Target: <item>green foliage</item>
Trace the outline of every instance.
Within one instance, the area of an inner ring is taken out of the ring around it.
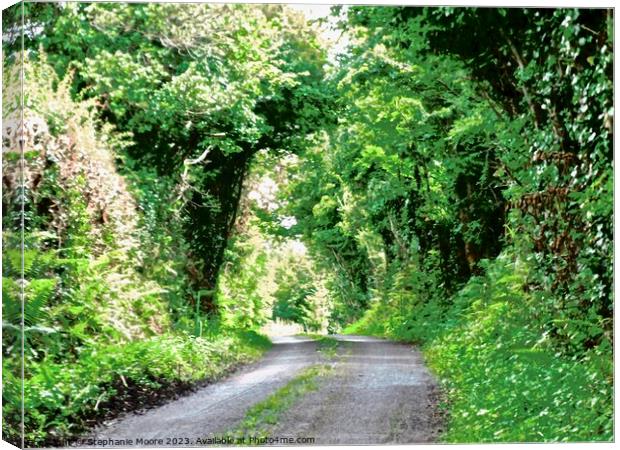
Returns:
[[[83,431],[87,422],[100,416],[123,399],[135,402],[132,389],[151,395],[159,389],[173,391],[175,386],[222,375],[240,362],[256,358],[266,347],[267,341],[252,334],[223,329],[186,333],[183,319],[195,320],[193,303],[186,298],[192,291],[187,260],[188,246],[184,237],[177,181],[170,177],[158,177],[152,169],[144,168],[125,154],[128,139],[95,118],[88,103],[71,100],[67,82],[56,79],[43,56],[40,61],[28,60],[25,67],[29,93],[26,128],[33,133],[26,144],[33,149],[26,162],[23,190],[9,177],[19,169],[19,159],[4,160],[3,200],[21,196],[24,203],[24,252],[20,250],[19,234],[11,230],[18,204],[12,204],[3,219],[3,347],[5,384],[21,378],[22,299],[24,304],[25,439],[27,445],[52,445]],[[9,387],[3,391],[5,438],[15,443],[20,441],[21,393]],[[124,176],[116,170],[116,154],[124,161]],[[23,257],[24,297],[20,294]],[[203,358],[212,358],[213,366],[202,364]],[[58,118],[61,125],[53,125]]]
[[[158,283],[166,300],[171,318],[176,324],[192,316],[195,308],[187,299],[195,293],[191,287],[191,278],[188,272],[190,263],[188,256],[190,246],[184,235],[185,219],[181,213],[182,201],[178,195],[178,186],[174,177],[160,176],[153,168],[144,167],[130,158],[126,158],[124,174],[136,199],[141,212],[138,223],[138,234],[141,249],[138,255],[142,263],[138,268],[141,274]]]
[[[612,104],[611,51],[612,37],[608,32],[612,18],[611,11],[564,9],[388,8],[379,13],[375,10],[357,10],[350,16],[353,23],[367,26],[370,43],[381,41],[408,60],[417,54],[432,62],[438,53],[450,55],[460,60],[472,75],[476,95],[486,97],[487,109],[497,116],[490,128],[473,115],[454,128],[466,135],[458,140],[468,148],[491,147],[500,150],[490,172],[482,173],[483,180],[491,174],[499,179],[510,209],[506,221],[522,257],[530,263],[528,286],[539,294],[551,333],[564,352],[576,354],[594,347],[608,338],[611,324],[611,207],[612,154],[611,149]],[[482,141],[472,140],[468,130],[485,130]],[[454,40],[453,35],[474,36],[478,45],[469,45],[468,40]],[[479,226],[482,222],[466,220],[465,240],[473,224]],[[392,27],[381,27],[385,20],[391,20]],[[479,204],[489,197],[488,193],[475,201]],[[481,176],[468,169],[468,175]],[[409,43],[417,41],[412,51]]]
[[[308,298],[317,291],[314,285],[312,274],[308,272],[306,268],[300,265],[295,265],[294,261],[289,260],[289,264],[279,267],[276,273],[276,281],[278,288],[274,294],[275,302],[273,306],[273,319],[280,319],[300,324],[315,331],[320,325],[312,322],[312,316],[315,315],[314,306]]]
[[[582,358],[569,357],[557,352],[553,337],[539,320],[541,313],[537,296],[524,293],[522,287],[528,275],[524,262],[516,262],[511,254],[503,254],[493,262],[485,262],[485,274],[473,278],[451,298],[451,305],[440,309],[435,302],[414,305],[403,311],[396,306],[378,302],[366,314],[362,320],[347,329],[347,333],[379,335],[421,344],[428,363],[443,383],[449,408],[448,430],[441,439],[450,442],[610,441],[613,437],[613,365],[608,356],[612,342],[607,341],[592,349]]]
[[[612,367],[606,355],[612,343],[606,342],[593,349],[582,359],[570,358],[557,353],[551,335],[540,330],[540,324],[530,319],[539,309],[537,297],[523,294],[521,287],[526,275],[506,257],[490,265],[485,278],[471,280],[455,299],[455,309],[447,314],[453,322],[440,330],[425,349],[429,362],[441,378],[446,378],[451,402],[451,426],[446,439],[455,442],[512,441],[606,441],[613,439],[612,418]]]
[[[123,345],[102,346],[84,351],[71,366],[47,360],[28,365],[29,375],[25,383],[26,415],[26,441],[30,446],[53,445],[85,429],[85,421],[101,415],[116,402],[123,400],[136,401],[130,397],[139,391],[142,397],[169,388],[178,389],[197,381],[218,379],[239,364],[257,359],[271,344],[267,339],[252,332],[238,332],[230,331],[225,338],[209,339],[179,334],[167,334]]]
[[[372,32],[358,31],[360,42],[330,81],[335,85],[339,96],[340,121],[306,153],[297,170],[307,175],[296,180],[287,194],[295,199],[289,209],[299,222],[297,231],[303,233],[312,248],[336,269],[332,292],[337,299],[332,319],[336,327],[354,321],[367,305],[371,289],[378,289],[395,269],[411,265],[414,258],[435,261],[434,274],[450,294],[477,268],[476,264],[483,257],[494,257],[500,250],[504,202],[499,188],[500,182],[494,172],[498,157],[495,141],[502,128],[491,106],[478,96],[465,68],[458,60],[445,57],[426,57],[409,50],[387,47],[384,43],[372,39]],[[383,252],[383,260],[370,261],[370,253]]]
[[[281,158],[261,151],[252,162],[249,176],[242,195],[235,236],[230,240],[218,282],[215,298],[218,308],[218,320],[227,326],[250,328],[264,326],[268,320],[301,325],[304,330],[323,331],[327,328],[327,318],[331,305],[326,286],[328,280],[302,242],[296,239],[283,224],[288,219],[277,206],[287,204],[287,200],[279,197],[288,183],[286,176],[289,166],[297,159],[290,154]]]
[[[230,248],[225,256],[225,262],[218,281],[218,289],[216,296],[219,311],[222,321],[226,326],[244,328],[253,328],[264,324],[266,320],[266,309],[265,304],[269,294],[263,285],[267,272],[266,262],[267,258],[260,235],[256,229],[251,229],[246,236],[239,236],[230,244]]]
[[[257,151],[265,148],[294,150],[304,145],[304,134],[313,131],[324,118],[321,108],[329,100],[321,85],[325,55],[314,32],[299,15],[281,5],[133,4],[81,4],[48,5],[28,18],[43,29],[38,39],[25,42],[36,56],[40,45],[59,75],[74,69],[73,93],[78,97],[96,99],[99,112],[120,130],[133,133],[133,141],[127,150],[135,167],[145,175],[150,170],[178,185],[172,202],[179,211],[177,224],[182,227],[192,274],[189,280],[194,290],[215,291],[218,274],[235,220],[243,184],[250,160]],[[215,308],[213,294],[202,299],[201,312],[211,315]]]

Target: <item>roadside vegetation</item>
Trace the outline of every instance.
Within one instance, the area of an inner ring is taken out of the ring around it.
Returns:
[[[612,10],[459,8],[335,7],[330,21],[348,45],[335,56],[317,28],[288,6],[266,5],[26,3],[22,55],[21,4],[3,12],[3,68],[3,439],[20,444],[21,372],[24,368],[25,445],[56,445],[85,431],[99,419],[158,400],[225,375],[239,364],[258,358],[270,345],[257,331],[272,319],[297,324],[307,333],[343,332],[384,336],[421,345],[428,362],[445,385],[450,418],[444,439],[450,442],[569,441],[613,441],[613,81]],[[298,396],[313,388],[322,369],[314,368],[249,412],[239,431],[262,433]],[[318,346],[329,356],[336,353],[336,340],[322,337]]]
[[[532,296],[523,293],[522,288],[526,275],[523,264],[515,263],[511,256],[503,254],[485,267],[485,275],[472,277],[466,285],[449,299],[450,306],[439,308],[428,305],[417,305],[403,313],[396,307],[386,307],[377,302],[361,320],[346,328],[345,333],[381,336],[421,345],[427,363],[443,384],[447,403],[449,425],[441,440],[448,442],[518,442],[611,440],[613,431],[611,400],[613,396],[613,364],[601,348],[580,358],[570,357],[558,352],[549,336],[541,335],[538,324],[530,319],[540,314],[539,307]]]

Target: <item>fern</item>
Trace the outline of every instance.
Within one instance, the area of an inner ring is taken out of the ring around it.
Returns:
[[[42,251],[38,249],[28,248],[23,250],[23,274],[26,279],[42,278],[44,274],[56,265],[57,261],[55,252],[49,251]],[[22,251],[18,248],[5,249],[3,254],[4,276],[15,278],[21,277],[22,271]]]
[[[24,322],[29,326],[35,326],[39,324],[48,317],[47,311],[47,307],[54,294],[57,283],[55,279],[37,279],[30,282],[27,286],[25,290]]]
[[[55,279],[37,279],[27,283],[24,293],[24,323],[28,326],[34,327],[39,325],[48,318],[47,309],[50,301],[54,294],[57,283]],[[2,291],[3,299],[3,329],[5,324],[21,325],[22,308],[18,282],[9,278],[3,278],[3,287]]]

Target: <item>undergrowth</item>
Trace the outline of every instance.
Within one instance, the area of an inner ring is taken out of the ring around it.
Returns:
[[[225,335],[208,339],[189,335],[165,334],[121,345],[102,346],[84,351],[73,365],[46,360],[28,366],[29,377],[25,379],[26,417],[26,442],[32,446],[62,445],[65,439],[70,439],[98,421],[116,413],[152,404],[189,389],[197,383],[211,382],[224,376],[240,364],[258,359],[271,344],[268,339],[254,332],[231,331]]]
[[[552,336],[545,331],[545,323],[550,320],[539,303],[523,290],[525,269],[509,255],[503,255],[486,266],[486,274],[472,278],[452,299],[452,307],[419,302],[401,316],[402,309],[378,300],[361,320],[345,329],[346,333],[384,336],[421,345],[428,364],[440,379],[446,392],[450,411],[448,429],[442,439],[447,442],[613,441],[613,364],[609,356],[610,344],[606,342],[581,354],[569,356],[556,350]]]

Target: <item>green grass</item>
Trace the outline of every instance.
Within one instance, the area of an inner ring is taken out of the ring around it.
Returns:
[[[402,317],[398,308],[377,302],[360,321],[344,331],[350,333],[377,335],[421,345],[427,363],[441,381],[446,395],[449,414],[447,431],[442,437],[443,441],[454,443],[489,442],[528,442],[613,441],[613,365],[610,348],[603,344],[579,357],[569,357],[558,352],[550,338],[544,332],[539,318],[540,305],[522,291],[524,276],[510,258],[500,257],[489,265],[486,275],[472,278],[451,300],[450,306],[441,308],[433,304],[417,303]]]
[[[317,350],[325,355],[330,358],[336,357],[337,352],[340,342],[336,339],[328,335],[306,333],[303,335],[314,339],[317,343]]]
[[[325,355],[330,358],[332,358],[336,356],[340,343],[339,341],[332,337],[326,336],[322,336],[317,339],[317,350]]]
[[[380,337],[388,335],[385,324],[388,317],[385,312],[382,314],[383,305],[379,301],[375,301],[362,317],[361,319],[346,326],[343,331],[343,334],[350,335],[361,335],[376,336]]]
[[[324,376],[328,375],[332,369],[326,365],[315,365],[306,369],[299,375],[266,399],[252,406],[247,412],[242,422],[233,430],[226,434],[234,437],[238,441],[249,436],[261,438],[268,437],[270,431],[280,420],[284,412],[288,410],[306,394],[317,390],[319,386],[319,379]]]
[[[133,404],[157,395],[173,394],[177,390],[187,388],[197,382],[217,380],[241,364],[256,360],[271,346],[271,342],[265,337],[251,331],[232,331],[226,336],[218,336],[209,339],[178,334],[167,334],[122,345],[111,345],[85,350],[74,363],[61,363],[46,360],[26,368],[25,394],[26,402],[26,444],[32,446],[44,446],[55,445],[84,431],[87,419],[100,417],[116,404],[126,401]],[[5,409],[13,402],[6,402]]]

